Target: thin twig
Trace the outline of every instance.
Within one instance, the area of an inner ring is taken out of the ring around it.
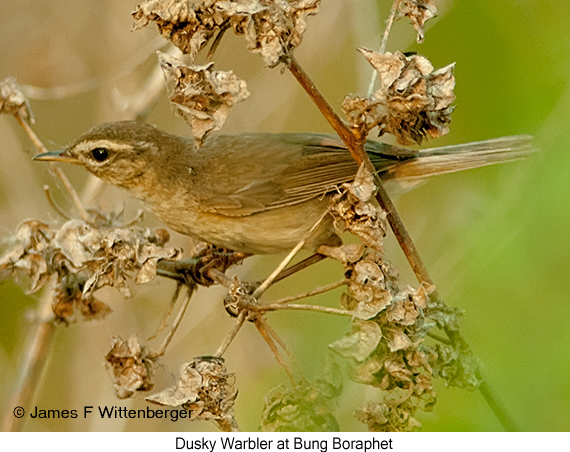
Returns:
[[[427,336],[432,338],[438,341],[447,345],[452,345],[452,342],[447,338],[441,336],[430,331],[429,330],[426,334]]]
[[[386,25],[379,50],[379,54],[384,54],[386,49],[388,39],[392,26],[393,25],[400,1],[398,0],[393,2],[388,20],[387,21]],[[370,97],[374,91],[374,87],[378,74],[377,70],[372,70],[371,78],[369,84],[367,92],[367,96]]]
[[[292,384],[295,385],[295,379],[291,371],[288,366],[283,359],[280,352],[275,343],[274,340],[265,328],[266,324],[262,317],[257,317],[254,321],[254,323],[263,338],[273,353],[277,361],[284,369]]]
[[[165,41],[161,36],[153,39],[143,46],[138,48],[136,52],[128,59],[112,74],[104,78],[95,77],[75,83],[69,84],[62,86],[54,86],[45,88],[29,85],[22,85],[21,88],[27,98],[39,100],[61,100],[97,89],[102,86],[107,85],[132,73],[147,61],[149,57],[155,51],[165,46]]]
[[[275,304],[283,304],[292,302],[297,300],[306,298],[333,290],[344,285],[348,284],[348,280],[341,280],[322,287],[316,288],[308,292],[271,301],[267,303],[268,305]]]
[[[343,316],[348,317],[355,317],[353,311],[351,311],[317,305],[295,304],[290,303],[286,304],[271,303],[273,304],[269,304],[259,305],[251,310],[263,312],[281,310],[300,310],[318,312],[329,314],[334,314]]]
[[[236,322],[233,328],[220,345],[214,355],[221,357],[225,352],[245,322],[248,311],[242,310],[236,318]]]
[[[261,316],[255,318],[262,323],[265,330],[287,355],[298,371],[299,369],[297,365],[296,366],[295,360],[293,355],[285,343],[272,327],[268,324],[265,318]]]
[[[275,278],[273,282],[274,284],[296,273],[325,259],[326,259],[326,255],[316,253],[289,267],[285,269]]]
[[[221,42],[222,38],[226,31],[229,27],[229,24],[226,24],[221,26],[210,48],[206,57],[206,62],[210,63],[213,59],[215,53],[218,47]]]
[[[139,120],[143,120],[147,116],[153,106],[155,105],[165,88],[164,73],[160,65],[157,65],[148,77],[139,94],[130,98],[127,98],[127,108],[125,109],[129,114],[131,116]],[[174,56],[179,54],[180,52],[175,46],[171,45],[164,53]]]
[[[153,357],[163,356],[173,336],[180,324],[183,318],[187,308],[191,300],[193,293],[196,288],[196,284],[187,285],[187,293],[184,301],[171,328],[162,345],[161,349],[157,352],[153,353]]]
[[[519,430],[514,420],[495,392],[484,377],[479,366],[476,370],[476,375],[480,380],[481,382],[478,388],[487,403],[505,430],[511,432],[515,432]]]
[[[356,148],[356,140],[354,135],[346,126],[314,84],[308,75],[299,64],[295,57],[291,56],[288,62],[287,67],[292,74],[305,90],[325,118],[347,146],[352,153],[352,149]]]
[[[49,203],[52,207],[61,217],[67,221],[71,220],[70,219],[70,218],[64,210],[56,203],[51,194],[50,187],[49,185],[44,185],[44,192]]]
[[[60,180],[70,195],[83,221],[88,221],[88,215],[82,204],[78,195],[67,177],[63,172],[56,164],[49,162],[49,167],[56,175]],[[18,111],[15,115],[15,117],[18,122],[24,129],[35,146],[40,153],[48,152],[47,149],[40,140],[24,118],[23,119]]]
[[[276,279],[285,268],[305,244],[306,240],[316,229],[320,225],[322,221],[328,213],[328,211],[325,211],[314,224],[308,232],[305,238],[302,239],[291,251],[274,270],[252,294],[252,298],[257,299],[263,294]]]
[[[300,66],[296,59],[291,58],[288,67],[328,121],[346,145],[354,159],[360,164],[364,164],[366,168],[374,177],[374,181],[378,188],[376,198],[381,206],[387,213],[387,219],[420,284],[425,283],[434,284],[398,213],[394,205],[389,197],[375,168],[364,149],[364,140],[357,137],[336,114],[313,83],[307,74]]]
[[[435,287],[435,285],[421,257],[393,203],[380,180],[378,174],[372,173],[375,177],[374,178],[377,188],[376,198],[379,203],[381,208],[386,212],[388,221],[394,234],[408,261],[419,283],[423,284],[427,283]],[[435,291],[430,294],[430,298],[438,298],[437,292]]]
[[[27,414],[20,417],[16,417],[16,409],[31,409],[37,388],[47,362],[53,341],[54,334],[56,329],[52,307],[54,292],[53,279],[41,298],[36,314],[35,322],[29,333],[29,341],[25,348],[24,361],[21,367],[17,384],[11,400],[6,406],[1,431],[22,431],[25,423],[28,418]]]
[[[228,289],[232,287],[233,282],[234,281],[222,272],[217,269],[213,268],[208,271],[208,276],[213,280],[224,287],[228,288]]]
[[[181,282],[177,282],[177,285],[175,291],[168,308],[165,312],[162,320],[154,334],[153,334],[146,339],[149,341],[155,338],[163,331],[166,326],[168,319],[172,313],[173,309],[182,289],[183,285]]]

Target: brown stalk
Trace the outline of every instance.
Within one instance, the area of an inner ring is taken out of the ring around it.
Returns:
[[[26,420],[28,416],[17,417],[15,411],[17,407],[27,409],[32,406],[36,390],[48,359],[56,328],[52,307],[54,287],[53,281],[45,290],[36,313],[35,323],[29,334],[29,339],[24,352],[24,358],[16,387],[10,400],[6,407],[1,431],[22,431]]]
[[[193,294],[196,288],[196,284],[192,284],[187,286],[187,294],[185,295],[183,303],[172,326],[165,339],[159,351],[152,354],[152,356],[155,357],[163,356],[168,346],[180,324],[183,318],[187,308],[191,300]]]
[[[52,162],[49,162],[49,167],[56,175],[60,180],[70,195],[83,221],[88,221],[88,215],[81,202],[80,198],[67,177],[59,167]],[[40,153],[48,152],[46,148],[25,119],[17,111],[15,118],[28,135],[34,145]]]
[[[351,130],[334,111],[295,58],[291,56],[287,63],[287,67],[319,109],[329,123],[346,145],[351,154],[357,163],[364,164],[366,169],[373,175],[377,191],[375,196],[380,206],[386,213],[389,224],[419,283],[435,285],[399,215],[391,199],[385,189],[374,167],[364,149],[365,135],[359,130]],[[506,431],[513,431],[515,425],[510,415],[486,382],[483,379],[478,388],[491,409]],[[469,346],[459,331],[444,327],[444,331],[449,338],[451,343],[460,350],[468,350]],[[435,304],[442,304],[436,289],[430,295],[430,303]],[[394,5],[388,25],[392,24],[395,11]]]
[[[277,361],[284,369],[292,384],[295,385],[295,379],[293,374],[291,370],[287,364],[284,360],[275,342],[275,339],[271,333],[272,331],[268,326],[265,320],[261,316],[255,317],[254,323],[263,338],[273,353]],[[283,343],[279,344],[283,347]],[[285,352],[288,350],[284,348]]]
[[[221,357],[225,352],[245,322],[248,311],[242,310],[238,315],[236,319],[236,323],[233,328],[218,348],[214,355],[215,356]]]
[[[420,284],[426,283],[434,285],[432,280],[392,201],[389,197],[373,165],[364,149],[365,137],[359,132],[351,130],[334,111],[307,74],[293,56],[288,63],[288,68],[310,97],[345,144],[358,164],[364,164],[366,168],[373,176],[377,189],[376,198],[382,208],[386,211],[388,221]]]

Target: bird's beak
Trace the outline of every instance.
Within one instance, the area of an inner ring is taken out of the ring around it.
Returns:
[[[79,162],[77,158],[68,153],[67,150],[62,150],[58,151],[53,151],[39,154],[33,157],[33,160],[44,161],[49,161],[71,163],[75,163],[75,164]]]

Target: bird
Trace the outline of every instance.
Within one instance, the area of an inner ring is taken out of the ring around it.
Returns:
[[[332,216],[326,213],[330,201],[341,185],[353,181],[359,167],[339,136],[313,133],[248,133],[210,136],[200,148],[196,150],[193,139],[168,133],[142,121],[134,120],[105,123],[90,129],[61,150],[35,155],[34,160],[64,162],[78,165],[97,177],[125,190],[133,197],[139,200],[164,223],[175,231],[226,249],[249,254],[276,254],[289,251],[305,238],[304,248],[315,251],[322,245],[337,246],[343,243],[334,226]],[[389,192],[414,185],[430,176],[520,159],[534,151],[530,136],[518,135],[476,142],[417,150],[370,140],[365,142],[365,149],[383,183]],[[321,217],[318,227],[312,228]]]

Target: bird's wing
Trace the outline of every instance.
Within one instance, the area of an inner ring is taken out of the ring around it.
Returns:
[[[214,168],[217,182],[212,182],[208,190],[201,190],[203,194],[200,199],[201,206],[219,214],[231,216],[243,216],[266,210],[292,205],[322,196],[340,185],[354,179],[358,166],[340,139],[329,135],[307,134],[253,134],[236,136],[218,136],[208,145],[212,154],[210,168]],[[370,156],[376,168],[382,172],[402,161],[416,156],[418,152],[370,141],[367,146]]]

